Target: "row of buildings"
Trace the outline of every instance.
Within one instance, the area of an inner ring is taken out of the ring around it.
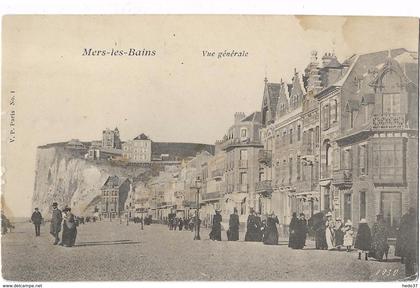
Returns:
[[[362,217],[372,224],[377,214],[382,213],[391,228],[395,228],[410,204],[418,202],[418,54],[404,49],[396,49],[359,55],[354,55],[340,62],[333,53],[325,53],[319,60],[317,53],[313,52],[308,66],[301,72],[295,70],[290,83],[264,81],[261,109],[248,115],[236,112],[232,125],[222,139],[215,142],[215,153],[203,152],[177,166],[167,168],[150,181],[133,186],[131,211],[149,212],[155,219],[165,219],[169,213],[177,212],[178,216],[189,217],[198,204],[203,222],[209,222],[216,209],[221,209],[225,226],[234,207],[238,209],[241,223],[245,223],[251,208],[262,214],[273,212],[278,216],[281,225],[288,225],[293,212],[304,212],[308,217],[320,211],[329,210],[337,217],[357,223]]]

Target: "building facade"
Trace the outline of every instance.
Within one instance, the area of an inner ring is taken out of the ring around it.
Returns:
[[[103,148],[112,149],[121,149],[121,145],[120,134],[118,128],[113,129],[115,130],[111,130],[108,128],[105,130],[103,130],[102,135],[102,146]]]
[[[141,134],[133,139],[126,142],[122,143],[123,157],[124,160],[133,163],[150,163],[152,159],[152,142],[145,134]]]
[[[116,176],[109,176],[105,182],[101,189],[101,208],[100,212],[103,218],[110,218],[108,219],[116,218],[122,216],[121,213],[124,213],[126,209],[124,205],[127,199],[129,193],[131,189],[131,184],[130,179]]]
[[[235,113],[234,119],[234,123],[229,129],[222,142],[220,142],[221,148],[225,153],[225,166],[224,179],[225,183],[224,208],[225,218],[237,208],[239,216],[240,222],[245,223],[250,210],[248,209],[257,207],[257,196],[255,190],[255,186],[259,179],[262,172],[258,160],[258,152],[263,147],[260,140],[260,129],[262,125],[261,120],[262,115],[261,112],[255,112],[247,116],[243,112]]]

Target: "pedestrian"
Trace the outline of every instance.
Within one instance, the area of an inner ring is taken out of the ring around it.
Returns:
[[[332,213],[330,212],[329,211],[326,215],[327,219],[325,223],[326,230],[325,228],[326,233],[325,234],[327,246],[328,250],[333,250],[335,247],[335,230],[334,232],[335,225],[333,220],[332,219]]]
[[[418,228],[416,210],[414,207],[410,207],[408,212],[401,219],[400,226],[398,230],[395,255],[401,257],[402,261],[405,265],[405,275],[411,279],[412,276],[416,277],[416,265],[418,262]]]
[[[307,231],[308,233],[307,221],[304,213],[300,213],[299,219],[297,221],[295,231],[295,249],[303,249],[306,243]]]
[[[7,233],[9,229],[9,232],[11,232],[11,229],[14,228],[14,227],[10,221],[5,215],[3,210],[1,210],[1,235],[3,235]]]
[[[35,227],[35,231],[36,237],[39,236],[40,236],[40,227],[43,219],[41,213],[40,213],[38,208],[35,208],[33,213],[31,217],[31,220]]]
[[[310,225],[312,230],[315,231],[315,248],[318,250],[324,250],[328,248],[327,246],[326,239],[326,221],[324,213],[320,212],[315,214],[309,219]]]
[[[183,219],[180,217],[179,216],[178,223],[179,231],[182,231],[183,227]]]
[[[342,230],[344,234],[343,240],[343,244],[346,248],[346,251],[349,252],[351,251],[351,248],[353,244],[353,235],[352,222],[349,218],[345,224],[343,229]]]
[[[259,236],[257,235],[261,232],[258,231],[258,226],[257,218],[256,216],[253,208],[250,208],[250,213],[247,219],[247,230],[245,236],[245,241],[258,241]]]
[[[229,241],[235,241],[239,240],[239,220],[238,211],[236,207],[235,207],[233,212],[234,213],[230,215],[229,224],[229,228],[227,232],[228,240]]]
[[[211,240],[221,241],[221,227],[222,217],[220,214],[221,211],[217,209],[216,212],[217,213],[213,216],[212,227],[211,231],[209,235]]]
[[[372,249],[373,257],[378,260],[382,261],[385,254],[385,256],[387,261],[388,255],[389,246],[388,243],[388,231],[382,214],[378,214],[377,216],[377,220],[374,224],[372,228]]]
[[[298,219],[297,217],[297,213],[295,212],[293,212],[291,222],[290,220],[289,229],[289,236],[288,247],[295,249],[296,245],[296,231]]]
[[[255,220],[257,229],[256,234],[256,241],[258,242],[262,242],[263,240],[263,235],[264,225],[261,218],[261,214],[255,212]]]
[[[365,254],[365,260],[368,260],[368,254],[371,248],[371,244],[372,240],[371,235],[371,231],[367,223],[366,218],[365,220],[364,218],[360,220],[357,233],[354,247],[359,250],[358,259],[361,260],[361,256],[364,251]]]
[[[266,227],[264,235],[264,239],[263,243],[267,245],[278,245],[278,230],[276,224],[280,224],[279,223],[278,217],[274,214],[273,210],[268,216],[267,218]]]
[[[178,218],[175,216],[173,219],[173,225],[172,223],[173,227],[173,231],[176,231],[178,226]]]
[[[67,207],[63,209],[64,215],[63,220],[63,225],[62,240],[60,244],[61,246],[68,247],[72,247],[75,243],[76,238],[77,234],[77,228],[76,217],[71,212],[71,208]]]
[[[50,233],[54,238],[55,239],[53,245],[57,245],[58,244],[60,240],[59,235],[60,230],[61,232],[62,213],[57,207],[58,206],[57,202],[55,202],[52,204],[53,212],[52,210],[52,215],[50,227]]]
[[[335,245],[338,250],[341,250],[341,248],[344,244],[344,234],[343,227],[344,229],[343,223],[341,218],[336,218],[334,230],[335,240]]]

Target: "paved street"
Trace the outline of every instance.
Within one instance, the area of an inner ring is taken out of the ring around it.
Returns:
[[[49,224],[41,227],[41,237],[35,237],[32,224],[26,223],[16,224],[16,228],[13,232],[2,237],[2,277],[8,280],[35,281],[64,281],[79,280],[90,281],[109,280],[130,281],[153,280],[282,280],[361,281],[390,281],[404,278],[404,266],[391,256],[391,261],[386,263],[382,262],[357,260],[357,252],[322,251],[314,250],[312,241],[305,250],[290,250],[284,240],[279,246],[266,246],[261,243],[237,242],[215,242],[208,240],[208,231],[202,230],[202,241],[193,241],[193,234],[188,231],[169,231],[165,226],[157,224],[140,229],[140,225],[131,223],[127,226],[116,221],[111,223],[105,222],[89,223],[78,227],[78,236],[75,247],[67,248],[52,245],[53,239],[48,233]]]

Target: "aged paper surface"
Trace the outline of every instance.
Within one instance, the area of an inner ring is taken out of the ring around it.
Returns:
[[[153,281],[179,280],[386,281],[416,279],[418,268],[418,49],[419,21],[415,18],[379,17],[277,16],[134,16],[28,16],[3,16],[2,58],[2,278],[14,281]],[[51,265],[39,265],[40,260]]]

